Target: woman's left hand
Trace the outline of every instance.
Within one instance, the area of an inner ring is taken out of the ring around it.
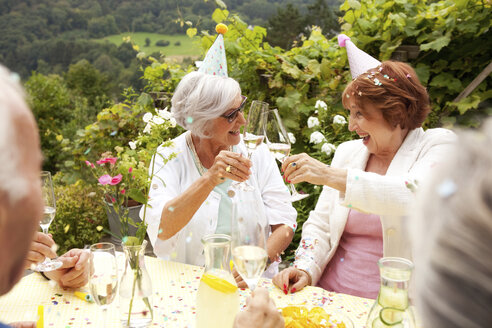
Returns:
[[[328,165],[321,162],[311,157],[305,153],[301,153],[286,158],[282,165],[282,170],[284,173],[284,179],[289,183],[295,183],[306,182],[317,185],[327,185],[327,178],[330,169]]]

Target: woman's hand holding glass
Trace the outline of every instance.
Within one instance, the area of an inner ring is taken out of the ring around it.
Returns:
[[[210,168],[206,173],[210,178],[215,186],[221,183],[227,178],[236,181],[241,182],[246,181],[249,177],[251,173],[250,169],[252,165],[251,161],[248,158],[241,156],[241,154],[223,150],[216,157],[213,164]]]
[[[287,157],[282,164],[282,169],[286,180],[292,183],[309,182],[307,183],[318,185],[328,185],[326,180],[330,175],[330,167],[319,160],[315,159],[304,153],[298,154]]]

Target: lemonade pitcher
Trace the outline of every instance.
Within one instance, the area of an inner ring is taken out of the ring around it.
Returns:
[[[238,288],[232,275],[229,268],[229,264],[231,245],[231,237],[223,234],[212,234],[201,238],[204,245],[205,265],[205,271],[201,279],[197,295],[197,305],[196,328],[211,328],[222,327],[227,328],[233,326],[234,319],[239,309],[239,299]]]
[[[384,257],[377,262],[380,270],[381,282],[380,290],[377,298],[370,312],[366,323],[366,327],[371,328],[383,328],[387,327],[396,328],[412,328],[416,327],[413,311],[409,299],[408,288],[411,275],[413,268],[413,263],[407,259],[395,257]]]

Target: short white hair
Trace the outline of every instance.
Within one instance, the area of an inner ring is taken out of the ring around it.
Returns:
[[[14,119],[20,103],[27,108],[26,103],[24,99],[25,95],[23,88],[20,84],[18,75],[10,72],[7,68],[0,64],[0,161],[1,165],[0,174],[0,191],[5,192],[11,204],[15,203],[26,195],[28,190],[27,186],[29,182],[19,170],[20,158],[18,148],[18,144],[19,133],[15,131]]]
[[[489,327],[492,321],[492,153],[489,148],[492,143],[492,118],[489,118],[480,131],[464,131],[460,133],[453,153],[449,154],[446,164],[419,190],[417,211],[411,226],[415,266],[415,280],[419,312],[426,327],[438,328],[471,327]]]
[[[238,82],[231,78],[211,75],[196,71],[185,75],[178,85],[171,100],[172,106],[171,110],[178,124],[184,128],[201,137],[206,137],[211,120],[215,119],[231,108],[241,92],[241,90]]]

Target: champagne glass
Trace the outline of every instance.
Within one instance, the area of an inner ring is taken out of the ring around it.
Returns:
[[[246,146],[248,154],[248,159],[251,159],[252,154],[255,149],[262,143],[264,138],[263,129],[263,111],[269,110],[268,109],[269,104],[258,100],[254,100],[251,105],[248,115],[248,118],[245,126],[243,130],[243,140]],[[255,189],[246,182],[241,183],[235,183],[234,186],[237,187],[241,187],[242,190],[251,191]]]
[[[281,163],[288,157],[291,149],[290,141],[277,109],[272,109],[264,112],[265,117],[264,120],[264,132],[268,148],[275,158]],[[289,186],[291,193],[291,200],[292,202],[304,199],[310,195],[308,194],[299,194],[293,184],[289,182]]]
[[[91,245],[90,250],[91,254],[90,267],[90,273],[89,286],[91,295],[94,300],[100,307],[102,311],[103,323],[102,327],[106,327],[107,314],[107,310],[109,306],[114,300],[117,293],[118,277],[116,256],[115,253],[115,246],[110,243],[103,242]]]
[[[250,191],[242,194],[240,199],[233,203],[233,223],[231,228],[232,242],[232,257],[235,268],[252,291],[256,288],[258,282],[265,269],[268,257],[266,249],[266,231],[268,224],[264,210],[263,203],[256,192]]]
[[[56,210],[56,203],[54,194],[53,185],[50,172],[46,171],[42,171],[41,174],[42,191],[42,195],[44,202],[44,213],[42,218],[40,222],[40,226],[44,234],[48,234],[49,227],[55,216]],[[62,266],[62,262],[56,259],[52,260],[45,257],[45,260],[37,265],[34,270],[44,272],[56,270]]]

